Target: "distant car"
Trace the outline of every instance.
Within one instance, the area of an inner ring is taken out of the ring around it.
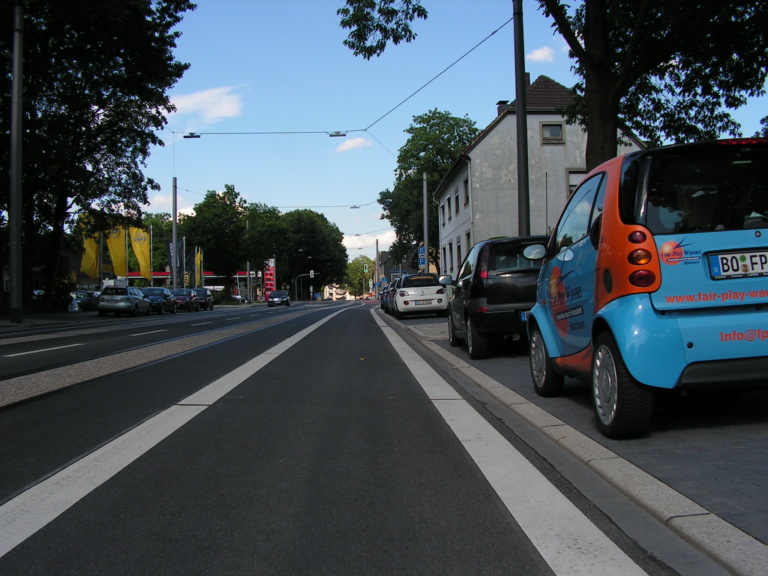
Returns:
[[[230,296],[233,301],[234,301],[242,303],[248,303],[248,301],[247,297],[239,295],[234,294]]]
[[[401,319],[408,314],[423,314],[436,313],[441,316],[447,314],[448,306],[448,299],[444,286],[440,285],[437,274],[413,274],[404,276],[399,283],[390,304],[393,314],[397,319]]]
[[[160,287],[145,287],[140,290],[148,297],[151,302],[151,307],[152,311],[161,314],[168,312],[175,314],[177,310],[177,303],[176,298],[168,288]]]
[[[281,305],[290,306],[290,298],[286,290],[275,290],[270,293],[268,300],[268,308],[276,305]]]
[[[72,301],[80,311],[95,311],[98,302],[98,298],[93,292],[81,291],[74,291],[70,293]]]
[[[491,340],[505,338],[521,339],[525,337],[527,329],[526,316],[535,303],[537,279],[543,260],[531,260],[522,255],[527,246],[547,243],[548,236],[529,236],[497,239],[479,242],[468,253],[455,280],[449,275],[440,277],[441,284],[452,286],[448,318],[448,336],[451,347],[465,342],[471,359],[485,358],[489,355]]]
[[[392,315],[393,313],[393,300],[396,292],[399,287],[402,277],[397,277],[388,285],[387,290],[385,297],[384,308],[385,313]]]
[[[113,313],[117,315],[128,314],[132,316],[136,316],[140,314],[149,315],[151,311],[151,302],[137,287],[131,287],[107,286],[101,291],[97,305],[97,310],[99,317],[109,313]]]
[[[200,308],[204,310],[213,310],[214,306],[212,293],[209,289],[203,288],[196,288],[192,290],[194,290],[198,297]]]
[[[193,289],[185,288],[179,288],[172,291],[172,292],[176,299],[177,303],[177,310],[186,310],[190,312],[199,311],[200,307],[199,299],[196,293]]]
[[[571,195],[547,245],[538,247],[545,259],[539,276],[536,303],[529,316],[530,367],[535,391],[544,397],[561,394],[565,375],[588,381],[598,429],[609,438],[627,438],[646,434],[654,412],[655,391],[715,389],[722,392],[768,387],[768,289],[768,189],[765,172],[768,161],[768,139],[747,138],[676,145],[635,152],[611,159],[591,171]]]

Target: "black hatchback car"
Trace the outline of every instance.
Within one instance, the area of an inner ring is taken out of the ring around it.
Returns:
[[[453,291],[449,302],[448,321],[448,333],[450,346],[457,346],[466,341],[470,358],[475,360],[489,356],[491,340],[504,338],[521,339],[526,335],[526,315],[535,303],[538,276],[543,260],[529,260],[521,254],[526,247],[536,244],[546,244],[548,236],[528,236],[496,239],[479,242],[470,250],[460,268],[458,277],[455,281],[451,276],[441,276],[441,284],[453,286]]]

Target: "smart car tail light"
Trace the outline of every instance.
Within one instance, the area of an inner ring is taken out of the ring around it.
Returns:
[[[628,259],[631,264],[640,265],[646,265],[651,261],[652,257],[651,253],[647,250],[641,249],[636,249],[629,254]]]
[[[646,270],[638,270],[630,274],[629,278],[629,282],[633,285],[642,288],[646,288],[651,286],[655,283],[656,279],[656,275],[652,271]]]

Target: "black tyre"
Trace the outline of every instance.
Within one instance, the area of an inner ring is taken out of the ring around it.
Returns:
[[[463,339],[458,338],[455,334],[455,329],[452,316],[449,312],[447,321],[448,327],[448,339],[450,347],[455,347],[459,346],[463,343]]]
[[[399,311],[399,309],[395,303],[395,305],[393,309],[393,315],[396,319],[400,320],[403,318],[403,314]]]
[[[556,373],[553,365],[546,349],[543,337],[538,326],[533,326],[531,330],[529,345],[529,358],[531,373],[535,391],[539,395],[543,397],[551,397],[560,395],[562,391],[564,379],[562,375]]]
[[[172,314],[176,314],[177,310],[177,308],[176,304],[174,304],[172,309],[171,312]]]
[[[130,315],[133,317],[137,317],[138,315],[138,305],[135,305],[132,310]]]
[[[466,325],[466,340],[468,352],[471,359],[482,359],[488,357],[490,350],[490,342],[488,338],[477,332],[470,318],[467,318]]]
[[[159,308],[159,314],[162,315],[165,313],[165,304],[161,304]]]
[[[603,435],[609,438],[616,439],[632,438],[644,435],[648,432],[653,414],[654,394],[651,388],[641,385],[631,376],[624,363],[615,341],[611,334],[606,332],[600,335],[595,342],[592,365],[592,393],[597,425]]]
[[[145,314],[146,316],[150,316],[151,314],[151,306],[148,306]]]

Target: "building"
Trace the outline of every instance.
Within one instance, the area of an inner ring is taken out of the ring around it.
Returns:
[[[517,134],[516,103],[498,102],[498,115],[463,152],[433,194],[439,209],[439,242],[442,274],[456,275],[464,257],[476,242],[497,237],[518,235]],[[560,112],[571,103],[573,96],[570,90],[544,75],[527,87],[530,234],[548,234],[555,225],[569,196],[586,173],[586,134],[578,125],[568,125]],[[643,144],[633,135],[624,134],[624,139],[630,142],[620,153],[641,149]]]

